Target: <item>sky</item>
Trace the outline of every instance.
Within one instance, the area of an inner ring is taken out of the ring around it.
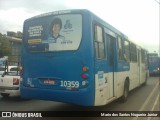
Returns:
[[[60,10],[75,9],[88,9],[108,23],[110,24],[129,37],[132,41],[148,50],[150,52],[160,52],[160,21],[160,4],[158,4],[159,0],[157,0],[158,2],[155,0],[0,0],[0,33],[5,34],[9,31],[13,31],[15,32],[20,31],[22,32],[23,27],[23,23],[25,19],[44,13]]]

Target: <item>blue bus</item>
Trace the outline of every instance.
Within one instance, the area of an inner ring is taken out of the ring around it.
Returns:
[[[160,75],[160,58],[157,53],[148,53],[148,60],[149,64],[148,62],[149,66],[149,71],[150,75]]]
[[[42,14],[28,19],[24,21],[23,31],[21,67],[21,86],[20,84],[21,97],[29,99],[35,99],[48,100],[68,103],[85,106],[96,106],[105,105],[114,100],[121,98],[122,101],[126,101],[129,91],[143,84],[145,84],[148,78],[147,51],[129,40],[128,37],[89,11],[84,9],[78,9],[76,10],[68,10],[58,11]]]

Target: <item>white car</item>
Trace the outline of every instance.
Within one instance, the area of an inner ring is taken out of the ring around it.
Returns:
[[[18,68],[17,66],[8,66],[8,71],[4,69],[6,68],[3,66],[0,67],[1,68],[0,71],[1,69],[0,74],[0,92],[1,96],[5,97],[6,98],[10,95],[19,96],[20,94],[19,85],[20,87],[20,78]]]

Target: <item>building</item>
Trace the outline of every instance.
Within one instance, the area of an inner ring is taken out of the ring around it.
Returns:
[[[21,51],[22,36],[22,33],[18,31],[17,33],[10,31],[8,31],[7,34],[7,36],[6,36],[8,39],[10,43],[11,47],[11,56],[9,56],[9,61],[20,61]]]
[[[22,38],[22,32],[18,31],[16,32],[18,33],[16,33],[12,31],[7,31],[7,36],[18,38]]]

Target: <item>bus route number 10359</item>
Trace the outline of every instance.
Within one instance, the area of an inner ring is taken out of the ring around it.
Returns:
[[[79,88],[79,81],[65,81],[61,80],[60,82],[60,86],[63,87],[64,87],[71,88],[69,87],[75,88]]]

